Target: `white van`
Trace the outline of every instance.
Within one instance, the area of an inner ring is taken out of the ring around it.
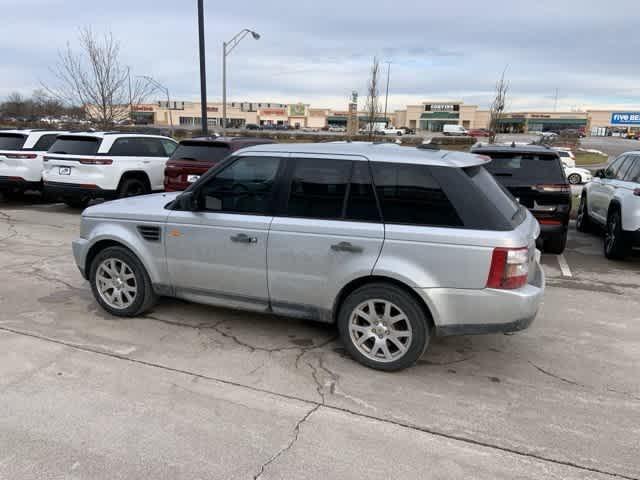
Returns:
[[[463,127],[459,125],[455,124],[448,124],[443,126],[443,134],[447,136],[452,135],[458,136],[462,136],[467,135],[467,130]]]

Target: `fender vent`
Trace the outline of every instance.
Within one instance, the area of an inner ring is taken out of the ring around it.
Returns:
[[[161,235],[161,231],[159,226],[144,225],[137,226],[138,231],[143,238],[148,241],[155,242],[160,241]]]

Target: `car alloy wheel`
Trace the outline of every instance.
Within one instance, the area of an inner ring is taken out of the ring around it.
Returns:
[[[580,175],[576,173],[574,173],[568,176],[568,180],[570,184],[575,185],[582,183],[582,180]]]
[[[101,262],[96,271],[96,284],[97,290],[100,296],[105,303],[112,308],[120,310],[128,308],[135,302],[138,291],[137,281],[134,273],[130,266],[122,260],[117,258],[107,258]]]
[[[605,234],[605,247],[607,252],[610,253],[613,251],[617,238],[616,239],[617,231],[617,223],[618,219],[616,214],[612,214],[609,219],[607,223]]]
[[[386,300],[378,299],[372,299],[361,303],[351,313],[349,323],[350,340],[359,352],[366,357],[377,362],[387,363],[400,359],[407,353],[412,341],[412,328],[405,313],[395,304]]]

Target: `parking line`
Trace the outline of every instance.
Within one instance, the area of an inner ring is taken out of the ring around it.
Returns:
[[[569,266],[563,254],[557,256],[558,263],[563,276],[568,277],[572,277],[572,274]]]

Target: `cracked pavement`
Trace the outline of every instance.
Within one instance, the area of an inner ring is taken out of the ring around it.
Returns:
[[[529,330],[517,334],[433,339],[429,349],[415,367],[395,374],[375,372],[348,359],[333,327],[273,316],[231,311],[165,299],[148,315],[131,319],[117,319],[100,310],[71,258],[70,241],[78,233],[79,213],[58,204],[0,203],[0,384],[0,478],[33,479],[194,478],[248,479],[297,478],[479,478],[640,479],[640,296],[640,255],[625,262],[608,262],[601,256],[601,239],[572,232],[565,256],[574,276],[563,278],[555,256],[542,257],[549,284],[541,314]]]

